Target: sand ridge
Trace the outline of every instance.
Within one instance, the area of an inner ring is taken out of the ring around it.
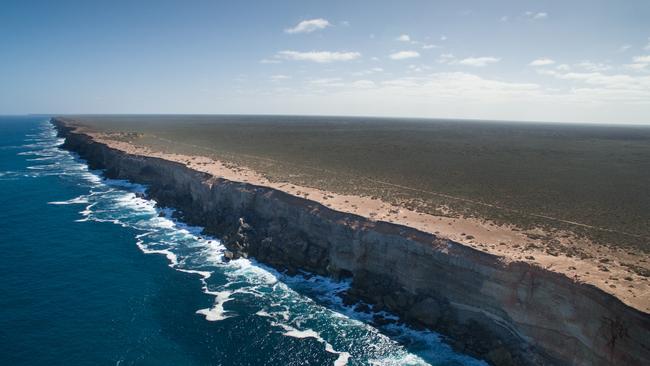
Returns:
[[[114,138],[114,134],[106,134],[83,131],[97,141],[119,150],[132,154],[160,158],[185,164],[189,168],[229,180],[268,187],[317,202],[338,211],[356,214],[372,220],[385,221],[407,226],[461,243],[476,249],[499,256],[505,261],[522,261],[531,262],[552,271],[562,273],[575,280],[591,284],[615,296],[628,305],[650,314],[650,286],[648,277],[642,276],[632,269],[630,264],[646,271],[650,270],[650,265],[642,253],[620,248],[613,248],[595,244],[586,239],[574,237],[568,232],[551,234],[560,242],[578,246],[588,256],[569,256],[564,253],[550,251],[544,246],[540,238],[552,235],[539,229],[523,231],[509,225],[497,225],[489,221],[472,218],[437,216],[411,210],[370,197],[340,194],[311,187],[299,186],[288,182],[272,181],[257,172],[242,166],[198,155],[186,155],[162,152]]]

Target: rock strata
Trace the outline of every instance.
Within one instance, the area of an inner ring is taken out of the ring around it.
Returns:
[[[650,316],[624,304],[616,298],[593,286],[576,282],[567,277],[524,262],[506,262],[501,258],[411,228],[332,210],[318,203],[266,187],[231,181],[193,170],[179,163],[157,158],[128,154],[99,142],[59,120],[52,121],[66,140],[63,147],[79,154],[93,169],[104,169],[107,177],[125,179],[148,186],[147,194],[161,205],[177,208],[186,222],[204,227],[207,233],[221,238],[231,258],[251,256],[262,262],[292,273],[302,270],[339,279],[351,277],[352,285],[345,297],[346,303],[361,300],[378,309],[391,311],[413,325],[432,329],[446,335],[455,348],[496,365],[640,365],[650,362]]]

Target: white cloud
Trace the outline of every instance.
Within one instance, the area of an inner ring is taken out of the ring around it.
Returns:
[[[566,71],[570,70],[570,66],[567,64],[561,64],[557,66],[556,69],[562,71]]]
[[[289,34],[308,33],[323,29],[332,25],[326,19],[319,18],[315,19],[304,20],[298,23],[295,27],[291,28],[285,29],[285,32]]]
[[[489,56],[481,57],[470,57],[459,60],[451,53],[446,53],[440,55],[437,61],[438,63],[452,65],[460,64],[461,65],[477,67],[483,67],[498,62],[502,59],[498,58]]]
[[[542,58],[534,60],[528,64],[530,65],[528,66],[536,66],[534,67],[550,65],[555,64],[555,61],[549,58]]]
[[[604,74],[600,72],[590,72],[586,73],[574,72],[570,72],[562,73],[551,70],[539,70],[539,74],[549,75],[559,79],[581,82],[587,84],[596,86],[607,89],[627,91],[640,91],[647,95],[650,103],[650,76],[635,76],[624,74]]]
[[[397,38],[398,41],[405,42],[410,42],[411,40],[410,36],[407,34],[403,34],[398,37]]]
[[[380,67],[374,67],[372,68],[356,72],[353,72],[352,75],[360,76],[373,74],[376,73],[383,72],[384,70]]]
[[[650,36],[648,39],[648,43],[644,46],[644,50],[650,50]]]
[[[648,67],[650,64],[646,63],[632,63],[630,64],[626,64],[625,67],[632,70],[637,71],[646,71],[646,69],[649,69],[650,71],[650,67]]]
[[[281,74],[278,74],[270,76],[271,81],[275,81],[274,82],[290,79],[291,79],[291,77],[286,75]]]
[[[427,65],[421,64],[423,65],[418,65],[412,64],[408,66],[409,70],[409,72],[414,73],[412,72],[419,73],[425,71],[431,70],[431,67]]]
[[[639,56],[633,57],[633,63],[624,66],[628,68],[637,71],[646,71],[646,69],[650,70],[650,55],[646,55],[644,56]]]
[[[374,81],[368,80],[357,80],[351,83],[351,87],[361,89],[365,89],[374,88],[376,85]]]
[[[393,80],[388,80],[381,82],[382,86],[384,86],[394,88],[408,88],[415,87],[419,85],[418,80],[422,80],[415,77],[401,77],[403,78],[391,79]]]
[[[644,56],[638,56],[633,58],[633,62],[638,63],[650,63],[650,55],[646,55]]]
[[[390,54],[389,57],[394,60],[400,60],[414,58],[420,57],[420,54],[416,51],[401,51]]]
[[[311,79],[309,82],[314,85],[325,87],[340,87],[345,86],[345,83],[343,83],[342,79],[337,77],[338,78],[323,78]]]
[[[455,59],[455,57],[453,54],[449,53],[444,53],[446,54],[441,54],[438,59],[438,62],[442,64],[452,63]]]
[[[650,77],[596,73],[561,72],[554,68],[539,68],[538,73],[552,77],[553,89],[542,84],[487,77],[465,72],[443,72],[406,75],[381,81],[370,78],[347,79],[333,78],[306,80],[303,86],[295,86],[280,94],[276,85],[253,104],[235,101],[236,112],[247,111],[256,108],[255,113],[291,113],[296,114],[311,113],[351,115],[372,115],[416,117],[459,118],[526,120],[568,122],[650,122]]]
[[[306,82],[312,87],[320,87],[337,88],[343,91],[357,89],[372,89],[385,92],[389,95],[400,95],[404,96],[403,92],[420,98],[437,97],[460,97],[464,99],[474,99],[480,103],[486,98],[493,99],[506,96],[517,97],[524,97],[525,93],[539,93],[542,89],[539,85],[532,83],[517,83],[486,79],[474,74],[459,72],[442,72],[440,73],[424,74],[420,76],[406,76],[377,82],[372,80],[366,79],[351,81],[345,81],[340,77],[310,79]]]
[[[440,38],[441,41],[446,41],[448,39],[446,35],[442,35]]]
[[[408,43],[420,47],[425,50],[429,49],[438,48],[438,46],[434,44],[430,44],[420,41],[413,39],[410,35],[406,34],[401,34],[400,36],[395,39],[398,41]]]
[[[308,84],[308,90],[310,91],[319,90],[313,88],[333,88],[341,90],[348,89],[368,89],[376,87],[377,84],[373,81],[368,79],[361,79],[350,82],[346,81],[341,78],[337,77],[330,78],[319,78],[311,79],[307,80]]]
[[[525,17],[532,20],[540,20],[547,19],[548,17],[548,13],[544,12],[540,12],[526,11],[524,14]]]
[[[431,97],[433,101],[437,98],[447,99],[472,100],[481,103],[489,103],[498,99],[525,98],[538,94],[542,90],[539,85],[532,83],[516,83],[487,79],[473,74],[461,72],[444,72],[430,74],[418,77],[404,77],[385,81],[381,83],[388,95],[396,95],[406,93],[406,95],[426,99]]]
[[[476,67],[483,67],[489,64],[496,63],[500,61],[500,58],[490,57],[469,57],[471,58],[466,58],[459,61],[459,64]]]
[[[575,66],[582,69],[593,72],[600,71],[605,71],[611,69],[612,67],[606,64],[602,63],[596,63],[589,61],[583,61],[573,65]]]
[[[403,77],[382,82],[380,90],[384,91],[384,95],[407,100],[435,101],[448,104],[465,105],[469,103],[488,106],[500,103],[510,111],[522,102],[522,112],[533,119],[542,120],[554,112],[544,110],[550,106],[564,108],[561,119],[568,121],[567,113],[584,112],[586,108],[611,113],[611,107],[620,112],[636,104],[640,108],[650,108],[650,77],[635,77],[628,75],[607,75],[600,73],[562,73],[547,69],[538,69],[539,74],[547,74],[572,83],[569,88],[559,89],[550,89],[536,83],[514,82],[485,78],[474,74],[461,72],[435,73],[424,76]],[[590,121],[605,120],[609,117],[602,116]],[[577,113],[572,116],[581,115]]]
[[[289,50],[285,50],[277,53],[275,57],[288,60],[299,61],[310,61],[320,63],[327,63],[337,61],[349,61],[357,59],[361,57],[360,52],[341,52],[319,51],[302,52]]]
[[[509,18],[508,16],[502,16],[500,19],[501,22],[508,22]]]

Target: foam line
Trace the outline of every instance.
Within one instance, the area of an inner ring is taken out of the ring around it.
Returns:
[[[63,205],[78,204],[82,204],[89,203],[88,198],[84,195],[68,200],[64,201],[56,201],[48,202],[48,204],[55,205]]]
[[[204,309],[197,310],[196,313],[200,314],[205,316],[206,320],[211,321],[221,321],[232,317],[236,315],[234,315],[224,310],[224,304],[229,301],[234,300],[230,297],[233,293],[229,291],[220,291],[218,292],[209,292],[215,296],[215,302],[213,307]]]

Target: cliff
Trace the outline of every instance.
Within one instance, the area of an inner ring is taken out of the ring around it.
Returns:
[[[76,152],[94,169],[103,169],[108,177],[126,179],[149,186],[147,194],[163,205],[177,208],[187,222],[204,227],[206,232],[221,238],[234,256],[252,256],[267,264],[291,271],[300,269],[337,278],[352,277],[352,286],[345,301],[363,300],[393,312],[409,323],[427,327],[450,337],[452,345],[460,351],[475,355],[497,365],[536,365],[559,364],[592,365],[641,365],[650,362],[650,316],[632,308],[593,286],[576,282],[563,275],[524,262],[507,262],[498,257],[407,227],[389,223],[372,221],[363,217],[332,210],[318,203],[266,187],[226,180],[193,170],[182,164],[157,158],[128,154],[99,142],[59,120],[52,119],[60,135],[66,139],[63,147]]]

